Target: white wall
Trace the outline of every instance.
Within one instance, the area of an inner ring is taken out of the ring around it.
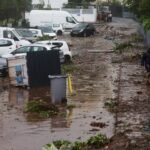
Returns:
[[[63,4],[64,3],[68,3],[68,0],[43,0],[45,5],[44,7],[47,7],[48,3],[50,4],[51,8],[55,9],[58,8],[56,9],[61,8],[62,8]],[[32,0],[32,4],[35,5],[33,4],[38,4],[42,1],[40,0]]]
[[[77,21],[82,22],[89,22],[93,23],[96,22],[97,18],[97,11],[94,7],[93,9],[63,9],[64,11],[68,11]]]

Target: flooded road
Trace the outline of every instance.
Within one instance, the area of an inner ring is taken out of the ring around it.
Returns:
[[[98,133],[106,134],[108,138],[113,135],[114,131],[114,125],[115,123],[114,114],[111,114],[104,106],[104,102],[108,99],[113,98],[112,73],[112,67],[110,63],[111,61],[109,54],[93,53],[88,53],[87,50],[92,50],[94,45],[100,37],[97,36],[96,38],[92,38],[83,39],[82,44],[78,38],[75,38],[73,49],[78,55],[73,58],[73,62],[75,66],[79,69],[72,74],[72,79],[73,89],[74,95],[68,95],[67,100],[67,105],[76,105],[73,109],[69,110],[62,108],[60,115],[44,120],[38,120],[35,118],[28,118],[24,111],[25,105],[29,100],[44,99],[50,99],[50,87],[39,88],[28,90],[21,88],[14,87],[9,85],[9,79],[5,78],[5,79],[0,78],[0,86],[1,90],[0,97],[0,143],[1,147],[0,150],[40,150],[42,146],[46,144],[55,140],[60,140],[62,139],[74,141],[77,140],[85,140],[94,135]],[[92,122],[104,123],[106,125],[103,127],[97,127],[91,126]],[[93,43],[90,43],[91,39],[92,39]]]
[[[122,20],[120,19],[109,24],[109,26],[100,25],[99,30],[99,34],[86,38],[72,38],[68,35],[65,35],[59,38],[66,40],[72,44],[71,49],[74,55],[73,58],[73,64],[76,68],[71,75],[73,90],[73,95],[70,95],[67,91],[67,106],[72,105],[76,107],[69,109],[63,106],[58,106],[61,111],[59,115],[46,119],[40,120],[36,118],[29,118],[24,111],[25,105],[28,101],[33,100],[45,99],[50,100],[50,87],[44,87],[27,90],[23,88],[14,87],[9,85],[9,78],[0,78],[0,150],[41,150],[41,147],[46,144],[55,140],[83,141],[94,135],[100,133],[104,134],[109,138],[113,136],[116,136],[109,145],[111,150],[121,150],[125,147],[131,146],[131,150],[144,150],[144,148],[149,149],[150,145],[149,140],[149,133],[143,131],[144,126],[149,122],[149,99],[149,86],[145,85],[144,68],[140,66],[140,59],[139,55],[144,51],[144,47],[137,47],[133,48],[128,51],[121,54],[115,53],[108,53],[108,51],[113,50],[116,40],[120,41],[129,39],[131,34],[136,33],[136,23],[133,21],[128,19]],[[106,108],[105,103],[109,100],[116,101],[117,107],[113,113]],[[104,126],[93,126],[94,123],[104,124]],[[112,38],[108,40],[107,34]]]

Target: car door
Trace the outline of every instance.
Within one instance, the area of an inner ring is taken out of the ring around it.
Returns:
[[[12,41],[8,39],[0,39],[0,56],[7,54],[13,51],[14,49],[15,51],[16,46],[15,42]]]

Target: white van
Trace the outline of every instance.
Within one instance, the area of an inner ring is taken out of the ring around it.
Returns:
[[[0,38],[6,38],[13,39],[15,42],[17,46],[18,47],[19,47],[31,44],[28,40],[22,39],[24,38],[20,36],[15,30],[15,28],[4,27],[0,27]]]
[[[78,22],[72,15],[65,11],[53,10],[33,10],[30,12],[29,19],[30,27],[41,26],[47,25],[50,24],[62,24],[64,30],[71,29],[77,24],[78,24]]]

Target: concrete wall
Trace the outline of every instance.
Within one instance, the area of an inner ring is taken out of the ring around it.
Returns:
[[[77,21],[82,22],[92,22],[92,23],[96,22],[97,18],[97,10],[95,9],[62,9],[66,11],[68,11],[71,15],[72,13],[72,15]]]

